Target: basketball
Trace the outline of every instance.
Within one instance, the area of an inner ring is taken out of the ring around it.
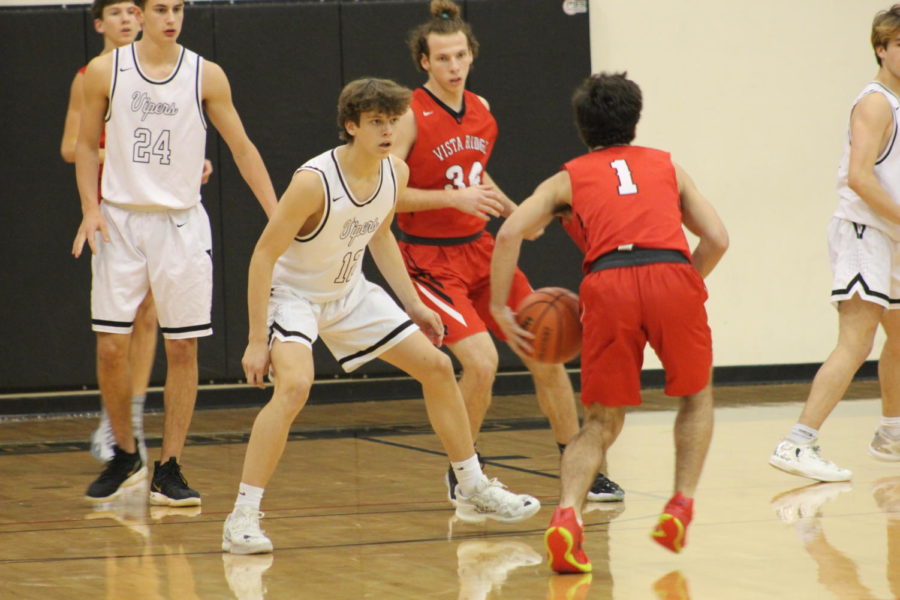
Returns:
[[[532,357],[542,363],[563,363],[576,357],[581,349],[581,329],[578,296],[568,289],[557,287],[544,287],[536,290],[522,300],[517,309],[516,318],[519,325],[536,336],[531,342],[533,350]]]

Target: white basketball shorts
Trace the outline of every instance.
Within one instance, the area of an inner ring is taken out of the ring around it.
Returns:
[[[110,239],[108,243],[97,234],[97,252],[92,259],[92,289],[91,293],[92,327],[94,331],[126,334],[131,332],[137,309],[149,290],[152,290],[162,334],[169,339],[201,337],[211,335],[212,271],[210,220],[201,204],[182,210],[142,211],[121,208],[102,201],[101,213],[106,222]]]
[[[361,277],[358,282],[348,294],[336,300],[319,304],[311,302],[302,296],[300,291],[284,287],[275,287],[270,298],[268,318],[270,337],[270,343],[275,339],[285,342],[303,343],[311,347],[317,337],[321,337],[344,371],[349,372],[377,357],[419,329],[408,316],[382,288]]]
[[[874,228],[835,217],[830,220],[828,231],[829,251],[833,277],[831,299],[834,304],[849,299],[856,294],[862,299],[882,306],[887,309],[900,309],[900,245],[883,232]]]

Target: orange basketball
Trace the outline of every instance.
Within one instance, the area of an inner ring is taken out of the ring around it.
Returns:
[[[531,342],[533,350],[533,358],[544,363],[561,363],[571,360],[580,352],[582,343],[578,296],[570,290],[558,287],[546,287],[538,289],[522,300],[517,310],[516,319],[519,325],[536,336]]]

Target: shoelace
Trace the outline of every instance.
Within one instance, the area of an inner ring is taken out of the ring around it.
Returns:
[[[259,520],[264,517],[264,513],[261,511],[256,511],[249,510],[245,511],[238,511],[235,518],[234,529],[246,535],[246,530],[253,528],[256,532],[264,533],[259,526]]]
[[[836,466],[832,462],[825,459],[819,454],[820,450],[820,446],[817,445],[809,447],[812,451],[812,455],[815,460],[820,463],[826,466]]]

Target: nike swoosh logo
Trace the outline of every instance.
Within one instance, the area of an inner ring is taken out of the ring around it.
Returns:
[[[340,196],[333,197],[333,198],[332,202],[336,202],[344,198],[345,196],[342,195]]]
[[[176,227],[179,228],[183,227],[186,223],[187,222],[179,224],[176,223]]]
[[[124,68],[120,68],[119,71],[122,72],[127,71],[132,69],[132,67],[126,67]]]
[[[430,116],[435,111],[423,111],[423,116]]]

